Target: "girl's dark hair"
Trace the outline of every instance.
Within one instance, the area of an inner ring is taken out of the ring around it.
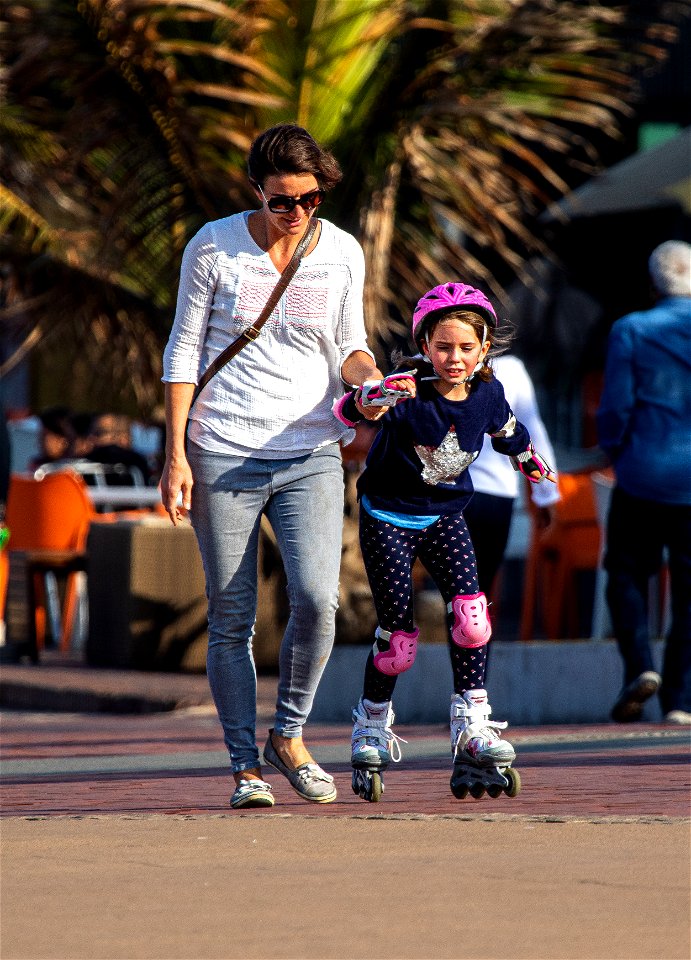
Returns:
[[[342,172],[337,160],[330,152],[321,148],[305,129],[294,124],[282,123],[271,128],[258,136],[252,143],[248,157],[248,174],[251,182],[262,186],[268,176],[284,174],[302,174],[309,173],[315,176],[321,189],[329,191],[342,179]]]
[[[417,337],[418,344],[426,338],[430,339],[441,320],[454,319],[466,323],[472,327],[481,343],[486,328],[485,338],[490,340],[490,348],[477,375],[481,380],[490,381],[494,375],[491,365],[491,358],[507,351],[512,335],[505,321],[501,331],[496,328],[492,329],[483,317],[471,310],[453,309],[436,311],[426,317]],[[392,355],[393,370],[416,370],[416,376],[433,375],[433,368],[430,360],[422,353],[412,356],[405,356],[399,351]]]

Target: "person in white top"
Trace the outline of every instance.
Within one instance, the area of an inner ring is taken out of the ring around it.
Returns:
[[[264,760],[278,769],[305,800],[328,803],[337,797],[333,781],[312,759],[301,735],[334,640],[343,517],[343,475],[339,443],[350,431],[331,414],[332,404],[343,396],[344,386],[383,378],[367,345],[363,313],[364,256],[357,240],[329,222],[321,219],[294,277],[257,337],[215,374],[192,404],[195,386],[213,359],[256,320],[324,197],[342,178],[338,162],[301,127],[283,123],[259,135],[250,148],[247,173],[261,207],[206,224],[190,241],[183,256],[176,315],[164,356],[167,444],[161,486],[163,503],[175,525],[189,511],[204,563],[209,607],[208,675],[229,752],[236,788],[230,802],[233,807],[272,806],[272,788],[263,780],[256,741],[256,674],[251,650],[257,600],[257,555],[260,518],[264,513],[273,527],[286,570],[290,617],[280,649],[276,719],[264,749]]]
[[[475,548],[479,585],[479,589],[489,595],[504,557],[510,531],[514,502],[519,493],[519,475],[512,467],[508,458],[494,451],[489,438],[485,437],[482,450],[469,469],[475,493],[463,513]],[[538,408],[533,384],[523,362],[513,354],[501,354],[491,361],[496,378],[503,384],[506,398],[517,419],[524,423],[536,447],[550,464],[556,464],[554,452]],[[552,522],[555,503],[560,499],[557,484],[530,484],[530,491],[533,502],[537,508],[537,523],[544,529]]]

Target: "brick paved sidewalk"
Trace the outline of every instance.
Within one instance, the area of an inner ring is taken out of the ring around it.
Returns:
[[[132,813],[145,814],[231,814],[227,803],[231,788],[228,761],[205,675],[89,668],[48,650],[39,666],[4,665],[0,675],[3,757],[3,814],[48,816]],[[368,804],[351,793],[349,757],[350,726],[307,724],[306,739],[316,758],[335,774],[339,795],[336,804],[313,805],[300,799],[277,772],[266,766],[264,775],[274,788],[277,806],[258,815],[289,814],[313,817],[392,815],[591,817],[688,817],[691,813],[689,767],[691,729],[655,724],[510,728],[510,740],[516,746],[523,789],[517,798],[456,801],[449,791],[450,766],[448,732],[446,726],[397,726],[397,732],[408,740],[401,765],[393,764],[385,775],[386,792],[380,804]],[[272,720],[277,678],[259,677],[258,708],[258,741],[261,748]]]
[[[396,731],[408,741],[401,764],[391,766],[385,776],[386,792],[380,804],[368,804],[351,793],[349,757],[350,727],[307,725],[306,740],[317,760],[335,775],[339,796],[334,804],[322,805],[303,802],[277,772],[265,766],[264,774],[275,790],[276,806],[268,811],[231,811],[227,803],[232,787],[220,727],[214,713],[207,707],[141,716],[5,713],[3,717],[2,810],[3,816],[67,816],[137,814],[261,816],[289,814],[310,817],[425,816],[579,818],[682,818],[691,815],[690,731],[661,725],[533,728],[512,728],[511,741],[516,747],[523,788],[518,798],[455,801],[449,789],[450,762],[448,732],[440,727],[400,725]],[[267,733],[267,720],[259,721],[260,748]]]

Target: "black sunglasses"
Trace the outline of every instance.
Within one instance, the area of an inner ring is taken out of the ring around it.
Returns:
[[[298,204],[306,211],[310,211],[320,206],[325,197],[325,192],[319,189],[306,193],[296,198],[280,194],[273,195],[271,198],[267,198],[260,184],[256,184],[270,211],[276,213],[284,213],[291,212]]]

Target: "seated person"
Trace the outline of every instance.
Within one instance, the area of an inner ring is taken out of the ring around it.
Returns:
[[[120,480],[117,472],[109,474],[108,483],[114,485],[148,485],[151,473],[146,457],[131,448],[129,417],[118,414],[99,414],[94,416],[91,431],[92,446],[88,454],[89,461],[123,468]]]
[[[74,433],[73,450],[74,456],[80,459],[89,460],[91,451],[94,444],[94,439],[92,434],[94,414],[87,412],[78,412],[73,414],[71,420]]]
[[[71,459],[73,455],[74,429],[71,422],[72,414],[71,410],[65,406],[54,406],[44,410],[38,415],[41,424],[39,452],[30,463],[30,468],[34,470],[45,464]]]

